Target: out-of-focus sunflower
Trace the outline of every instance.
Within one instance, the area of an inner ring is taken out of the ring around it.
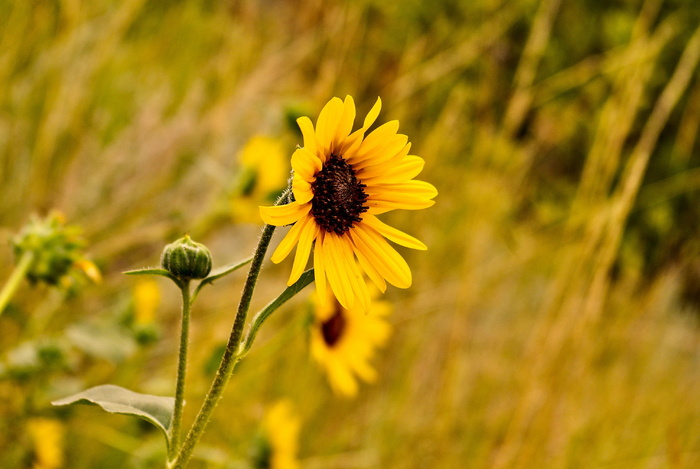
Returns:
[[[397,134],[399,123],[394,120],[381,125],[365,137],[365,133],[377,118],[381,107],[379,98],[365,119],[362,127],[351,134],[356,112],[353,99],[348,95],[344,101],[334,97],[321,111],[315,127],[307,116],[297,120],[303,134],[304,147],[296,150],[292,157],[294,202],[282,206],[260,207],[261,216],[265,223],[276,226],[294,224],[271,257],[274,263],[282,262],[297,245],[295,258],[288,284],[294,283],[303,272],[314,244],[313,261],[316,287],[321,298],[326,298],[326,280],[342,307],[351,308],[357,303],[366,311],[370,301],[362,271],[384,292],[387,282],[401,288],[408,288],[413,281],[410,268],[402,257],[385,239],[413,249],[427,249],[422,242],[380,221],[376,216],[394,209],[418,210],[431,206],[438,190],[427,182],[413,180],[423,169],[424,159],[409,154],[411,146],[406,135]]]
[[[239,155],[240,170],[231,197],[231,211],[234,222],[253,223],[258,222],[258,205],[273,202],[286,185],[289,174],[287,170],[288,162],[281,139],[259,135],[251,138],[242,149]]]
[[[27,429],[34,446],[34,459],[32,465],[32,469],[58,469],[63,467],[64,461],[63,449],[64,429],[62,423],[56,420],[45,418],[32,418],[27,423]]]
[[[262,432],[253,450],[252,461],[254,469],[299,469],[297,458],[300,423],[299,417],[294,412],[291,403],[285,399],[274,404],[264,416],[262,424]]]
[[[376,381],[377,373],[370,363],[377,349],[385,343],[391,333],[391,327],[385,318],[392,312],[390,302],[374,300],[366,314],[359,305],[349,309],[343,308],[330,292],[326,292],[331,297],[324,301],[319,301],[317,294],[311,295],[314,306],[314,319],[310,336],[311,343],[310,347],[312,356],[325,371],[332,389],[338,394],[348,397],[354,397],[358,391],[358,378],[366,382]]]

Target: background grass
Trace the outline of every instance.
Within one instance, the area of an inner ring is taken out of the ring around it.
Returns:
[[[271,1],[0,1],[0,244],[6,244],[32,214],[58,208],[83,229],[89,252],[104,272],[104,283],[67,296],[45,287],[24,286],[0,321],[0,354],[7,365],[27,339],[69,341],[65,364],[0,380],[0,449],[4,467],[31,467],[35,448],[24,430],[28,419],[45,415],[65,422],[65,468],[160,467],[163,450],[160,435],[150,427],[86,407],[58,413],[47,402],[85,387],[110,382],[143,392],[173,394],[179,307],[175,288],[162,279],[156,342],[143,346],[133,325],[133,279],[122,276],[123,270],[156,264],[163,245],[188,232],[211,248],[216,266],[241,259],[252,251],[261,225],[231,218],[231,204],[242,174],[237,154],[249,139],[261,133],[281,140],[290,153],[301,140],[293,118],[317,113],[329,97],[353,95],[362,116],[380,95],[384,104],[381,121],[397,118],[427,166],[422,176],[440,191],[435,207],[421,212],[388,214],[385,219],[428,243],[429,252],[403,252],[414,271],[414,286],[408,291],[389,290],[395,335],[375,362],[382,379],[351,402],[334,397],[309,357],[304,327],[308,304],[300,297],[270,319],[249,357],[236,372],[191,467],[222,468],[243,466],[264,408],[277,398],[289,396],[303,419],[300,456],[304,468],[700,468],[699,223],[700,7],[691,0],[561,1]],[[243,275],[235,275],[205,292],[193,313],[193,351],[185,419],[189,422],[209,384],[208,371],[229,331]],[[290,264],[266,265],[252,308],[263,306],[282,289]],[[13,265],[10,249],[0,250],[5,279]],[[95,348],[85,344],[84,335],[100,338]]]

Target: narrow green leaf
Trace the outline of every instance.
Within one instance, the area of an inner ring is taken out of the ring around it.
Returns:
[[[297,282],[287,288],[274,300],[257,313],[251,322],[248,332],[242,346],[240,354],[242,356],[246,354],[250,349],[259,329],[268,317],[277,309],[311,283],[314,279],[314,269],[309,269],[302,274]]]
[[[106,411],[111,413],[135,416],[151,423],[161,430],[169,445],[169,432],[174,406],[174,398],[137,393],[115,385],[101,385],[86,390],[65,398],[53,401],[51,405],[58,406],[77,404],[89,404],[99,406]]]
[[[252,261],[252,257],[244,260],[237,263],[230,264],[213,270],[206,278],[202,280],[196,288],[192,296],[192,300],[193,302],[199,292],[205,285],[210,284],[219,279],[235,271],[244,266]]]
[[[140,269],[133,270],[122,272],[126,275],[156,275],[165,277],[169,278],[177,283],[177,279],[168,271],[164,269],[160,268],[144,268]]]

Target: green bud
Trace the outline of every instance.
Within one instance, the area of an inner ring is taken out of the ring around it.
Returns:
[[[186,236],[166,246],[161,257],[161,266],[177,278],[183,280],[200,279],[204,278],[210,273],[212,266],[212,261],[210,252],[204,245],[192,241],[188,234]]]
[[[81,237],[79,228],[72,225],[66,225],[64,218],[60,213],[54,212],[43,219],[35,217],[12,239],[13,250],[17,260],[26,252],[33,252],[34,258],[25,275],[31,283],[44,282],[51,285],[58,285],[63,279],[74,271],[79,270],[78,264],[84,260],[83,250],[85,243]]]

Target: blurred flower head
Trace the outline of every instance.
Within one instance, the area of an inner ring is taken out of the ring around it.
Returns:
[[[234,187],[231,199],[231,211],[233,218],[236,222],[257,223],[259,219],[258,205],[273,202],[286,185],[289,176],[288,167],[288,160],[281,139],[264,136],[254,136],[248,141],[239,154],[240,171]]]
[[[331,292],[327,292],[329,298],[325,301],[320,301],[317,294],[311,295],[314,308],[314,317],[310,337],[310,348],[313,359],[325,370],[332,389],[338,394],[347,397],[354,397],[358,391],[358,379],[368,382],[375,382],[377,373],[370,363],[377,349],[386,342],[391,332],[391,327],[385,318],[392,312],[390,303],[379,300],[373,301],[369,310],[366,314],[359,305],[346,309],[334,298]]]
[[[380,221],[376,216],[395,209],[415,210],[430,207],[438,191],[428,182],[413,180],[423,169],[424,159],[409,154],[411,145],[405,135],[398,134],[399,121],[390,121],[380,126],[365,137],[365,133],[375,121],[382,106],[379,99],[367,115],[361,128],[351,133],[356,113],[353,99],[348,95],[344,101],[334,97],[321,111],[315,127],[307,116],[297,120],[304,137],[304,147],[296,150],[292,157],[294,201],[286,205],[259,208],[264,223],[277,226],[294,225],[272,255],[273,262],[282,262],[296,245],[296,253],[288,285],[295,283],[305,268],[313,245],[314,249],[313,261],[316,287],[320,298],[326,299],[326,281],[343,308],[353,308],[357,303],[364,311],[369,307],[370,299],[363,272],[372,280],[381,291],[385,291],[387,282],[401,288],[408,288],[413,281],[410,268],[398,252],[386,240],[414,249],[427,249],[422,242]]]
[[[57,469],[63,467],[64,461],[63,447],[64,431],[63,425],[59,421],[46,418],[32,418],[27,423],[26,427],[30,437],[34,451],[34,456],[32,464],[32,469]]]
[[[300,423],[299,417],[294,413],[291,402],[284,400],[276,403],[268,410],[263,419],[262,426],[262,432],[255,445],[252,456],[252,464],[254,469],[299,469],[297,458]]]
[[[67,288],[72,286],[77,282],[86,278],[96,283],[101,281],[101,275],[95,264],[86,258],[84,252],[85,242],[81,235],[81,229],[74,225],[66,225],[64,216],[58,212],[53,212],[45,218],[32,217],[30,221],[14,238],[12,242],[15,256],[18,260],[27,255],[32,256],[26,275],[27,279],[32,283],[44,282],[50,285],[57,285]]]
[[[151,324],[154,320],[155,314],[158,307],[160,305],[161,295],[160,289],[156,280],[149,278],[142,278],[137,281],[133,289],[133,299],[135,318],[135,322],[142,325]]]

